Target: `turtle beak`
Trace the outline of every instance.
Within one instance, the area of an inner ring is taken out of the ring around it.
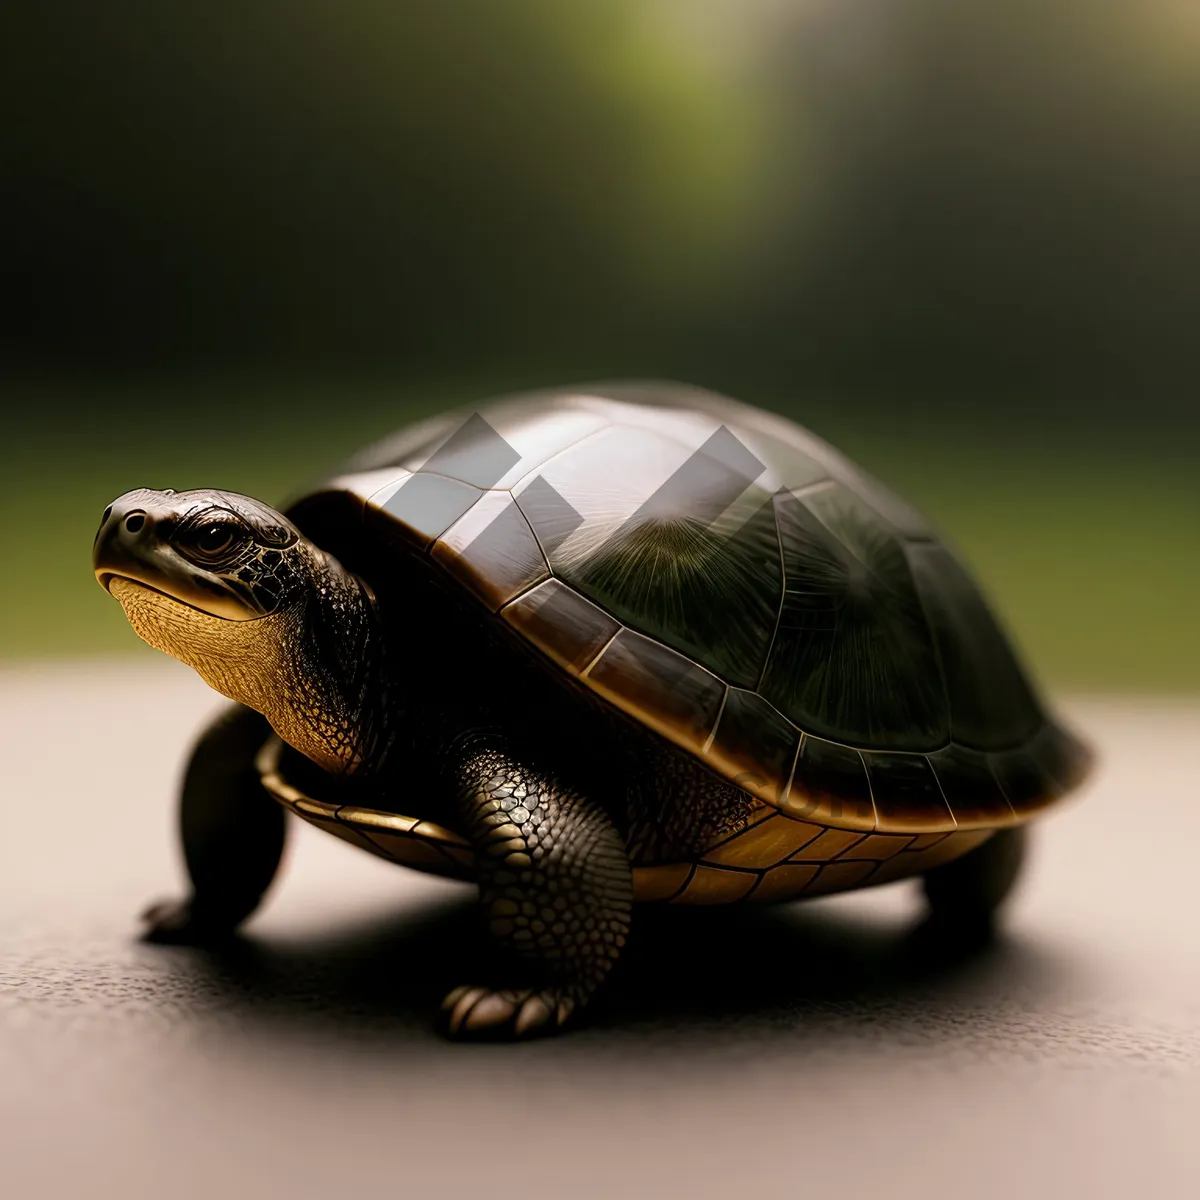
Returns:
[[[127,580],[162,593],[179,602],[214,616],[239,621],[253,618],[261,614],[251,611],[219,581],[206,576],[181,557],[170,545],[170,536],[182,517],[173,492],[136,489],[119,497],[106,509],[94,541],[93,566],[97,580],[111,595],[113,579]]]
[[[98,582],[107,589],[113,577],[123,577],[154,586],[154,581],[146,577],[159,539],[158,528],[161,502],[169,493],[160,493],[147,489],[136,489],[118,497],[106,509],[93,543],[93,565]]]

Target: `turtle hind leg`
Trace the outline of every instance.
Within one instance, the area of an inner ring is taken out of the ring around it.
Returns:
[[[517,972],[512,986],[470,986],[455,988],[444,1000],[442,1016],[450,1036],[506,1038],[552,1033],[583,1005],[616,961],[627,936],[632,899],[632,873],[623,839],[604,810],[592,800],[509,758],[503,751],[474,742],[455,761],[460,826],[475,848],[484,913],[491,936],[511,954]]]
[[[196,744],[186,770],[180,798],[179,828],[192,891],[185,899],[156,902],[142,913],[147,941],[178,943],[202,943],[227,937],[256,907],[275,874],[282,855],[285,833],[285,811],[262,788],[254,760],[272,730],[259,713],[239,704],[228,707],[207,729]]]
[[[993,929],[996,912],[1010,894],[1020,874],[1026,854],[1027,834],[1023,826],[998,831],[971,851],[926,873],[923,880],[924,892],[930,908],[929,922],[934,929],[985,935]]]

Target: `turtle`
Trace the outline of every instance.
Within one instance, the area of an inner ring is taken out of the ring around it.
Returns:
[[[184,773],[179,820],[190,890],[144,912],[148,939],[196,944],[227,937],[256,909],[281,860],[287,812],[383,859],[477,884],[485,926],[502,951],[488,975],[447,991],[439,1019],[449,1036],[521,1037],[554,1032],[581,1010],[622,954],[635,904],[704,906],[789,901],[920,876],[934,927],[989,930],[1023,863],[1026,823],[1083,782],[1093,758],[1090,746],[1051,714],[966,566],[919,512],[829,444],[790,419],[696,386],[656,381],[573,386],[511,394],[408,425],[357,454],[279,508],[217,488],[127,491],[105,510],[94,544],[94,572],[143,640],[190,665],[231,702],[199,737]]]

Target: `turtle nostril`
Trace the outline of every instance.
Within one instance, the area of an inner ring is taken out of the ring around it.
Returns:
[[[111,505],[106,508],[102,517],[101,525],[105,524],[108,520],[111,515],[112,511],[112,507]]]
[[[134,534],[138,533],[142,528],[145,523],[145,515],[141,513],[135,513],[128,516],[125,521],[125,527],[128,532]]]

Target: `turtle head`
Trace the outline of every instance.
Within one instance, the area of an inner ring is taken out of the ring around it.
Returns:
[[[180,492],[137,489],[120,496],[106,509],[94,545],[94,564],[97,580],[129,609],[127,598],[150,588],[183,608],[225,621],[251,621],[275,614],[296,600],[311,583],[312,556],[298,529],[280,513],[250,497],[214,490]]]
[[[364,646],[374,632],[373,600],[366,585],[308,539],[283,515],[251,497],[209,489],[180,492],[137,489],[120,496],[106,509],[94,542],[93,559],[97,581],[120,602],[133,628],[146,643],[191,665],[215,690],[264,714],[282,738],[327,768],[341,771],[357,766],[365,752],[363,730],[368,685],[363,676]]]

